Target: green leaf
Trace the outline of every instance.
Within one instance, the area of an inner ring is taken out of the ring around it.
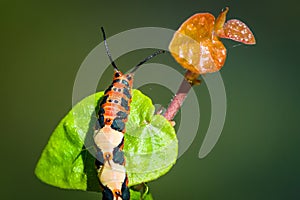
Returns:
[[[85,136],[91,136],[92,132],[91,124],[93,120],[91,120],[95,113],[96,100],[101,98],[103,95],[103,91],[94,95],[89,96],[77,104],[60,122],[52,134],[36,166],[35,173],[39,179],[51,185],[67,189],[74,189],[96,191],[100,191],[100,187],[97,178],[97,173],[94,166],[95,158],[86,150],[84,150],[84,140]]]
[[[151,99],[147,98],[140,98],[139,95],[133,95],[131,107],[137,107],[140,109],[132,109],[126,126],[125,143],[124,150],[126,158],[126,168],[129,180],[129,185],[135,185],[143,182],[147,182],[157,178],[168,172],[175,162],[177,157],[178,143],[174,129],[169,122],[162,115],[154,115],[155,108],[152,104]]]
[[[150,193],[144,194],[146,195],[141,195],[141,193],[133,190],[130,190],[130,199],[133,200],[153,200],[153,198],[151,194]]]
[[[103,91],[90,96],[79,102],[61,121],[50,138],[47,145],[43,151],[35,170],[37,177],[48,184],[67,189],[75,189],[93,191],[99,191],[99,183],[94,164],[95,161],[93,149],[93,128],[96,120],[95,109],[99,109],[97,106],[103,95]],[[126,126],[125,143],[124,150],[126,158],[126,168],[129,180],[129,185],[134,185],[153,180],[168,172],[176,161],[177,156],[178,144],[174,129],[168,121],[163,117],[159,115],[154,115],[154,107],[150,99],[137,90],[133,90],[133,96],[131,106],[131,111]]]
[[[147,185],[145,184],[142,184],[135,186],[130,189],[130,199],[133,200],[153,200],[153,198],[151,194],[149,193],[149,189]]]

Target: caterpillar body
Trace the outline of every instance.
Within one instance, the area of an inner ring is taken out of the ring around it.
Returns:
[[[104,29],[101,27],[103,35],[106,51],[109,58],[114,69],[114,74],[112,84],[107,88],[99,105],[98,120],[95,127],[94,140],[96,152],[96,166],[98,170],[98,177],[102,188],[103,200],[130,200],[130,195],[128,185],[128,180],[125,167],[125,158],[123,150],[124,144],[124,135],[126,131],[125,126],[130,112],[131,94],[134,72],[144,63],[160,53],[164,53],[164,51],[160,50],[149,56],[133,68],[130,73],[124,74],[120,71],[119,71],[110,54],[106,40]]]

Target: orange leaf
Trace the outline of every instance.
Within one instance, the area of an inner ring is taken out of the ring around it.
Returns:
[[[255,44],[255,39],[249,28],[242,22],[238,20],[230,20],[225,23],[226,19],[226,15],[229,9],[226,7],[220,14],[217,19],[210,13],[201,13],[193,15],[185,21],[175,33],[170,43],[169,48],[170,52],[177,62],[186,69],[197,74],[202,74],[215,72],[220,70],[224,64],[226,59],[226,49],[223,44],[217,37],[227,38],[247,44]]]
[[[246,44],[255,44],[256,42],[253,34],[246,24],[239,20],[235,19],[230,19],[232,20],[227,21],[223,27],[223,29],[222,33],[218,34],[219,37],[224,38],[230,39]]]
[[[194,15],[184,22],[175,34],[169,46],[169,49],[172,55],[178,63],[179,63],[185,68],[197,74],[201,74],[218,71],[223,65],[225,61],[226,57],[226,50],[223,44],[219,41],[217,37],[213,36],[214,25],[215,17],[209,13],[201,13]]]

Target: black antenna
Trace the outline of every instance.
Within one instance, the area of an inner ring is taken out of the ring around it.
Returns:
[[[163,50],[159,50],[157,51],[151,55],[146,58],[134,67],[130,72],[130,73],[134,73],[138,68],[146,62],[153,58],[154,57],[160,54],[165,53],[165,51]]]
[[[104,43],[106,51],[107,54],[112,65],[116,71],[119,71],[114,61],[113,60],[111,55],[107,44],[105,32],[103,27],[101,27],[101,29],[103,36]]]

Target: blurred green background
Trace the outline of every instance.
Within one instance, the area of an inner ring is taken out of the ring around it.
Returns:
[[[198,153],[208,126],[210,117],[210,99],[205,83],[195,89],[199,97],[201,112],[200,129],[192,145],[168,174],[150,183],[150,189],[155,199],[202,199],[211,200],[228,199],[232,200],[249,199],[300,199],[300,160],[299,151],[300,147],[299,114],[299,63],[297,59],[299,52],[299,18],[298,13],[299,5],[291,0],[281,1],[250,1],[240,0],[232,1],[186,0],[118,1],[17,1],[1,0],[0,4],[1,94],[1,179],[1,199],[50,199],[94,200],[102,198],[100,194],[60,189],[42,183],[34,176],[34,168],[40,154],[57,123],[71,108],[72,89],[76,73],[88,53],[101,42],[100,26],[105,26],[108,37],[132,28],[153,26],[169,28],[176,30],[183,21],[193,14],[199,12],[210,12],[216,16],[223,7],[230,6],[228,18],[238,18],[250,26],[257,39],[257,45],[249,47],[244,45],[236,46],[234,42],[224,42],[228,51],[227,61],[221,72],[227,92],[228,107],[226,121],[221,137],[212,152],[204,159],[198,159]],[[152,50],[130,53],[117,60],[119,66],[133,66]],[[173,67],[183,73],[168,53],[155,60]],[[106,76],[101,78],[98,89],[104,89],[110,81],[112,70],[107,70]],[[155,99],[160,99],[159,88],[153,85],[152,90],[156,90]],[[151,88],[144,87],[145,93],[150,93]]]

